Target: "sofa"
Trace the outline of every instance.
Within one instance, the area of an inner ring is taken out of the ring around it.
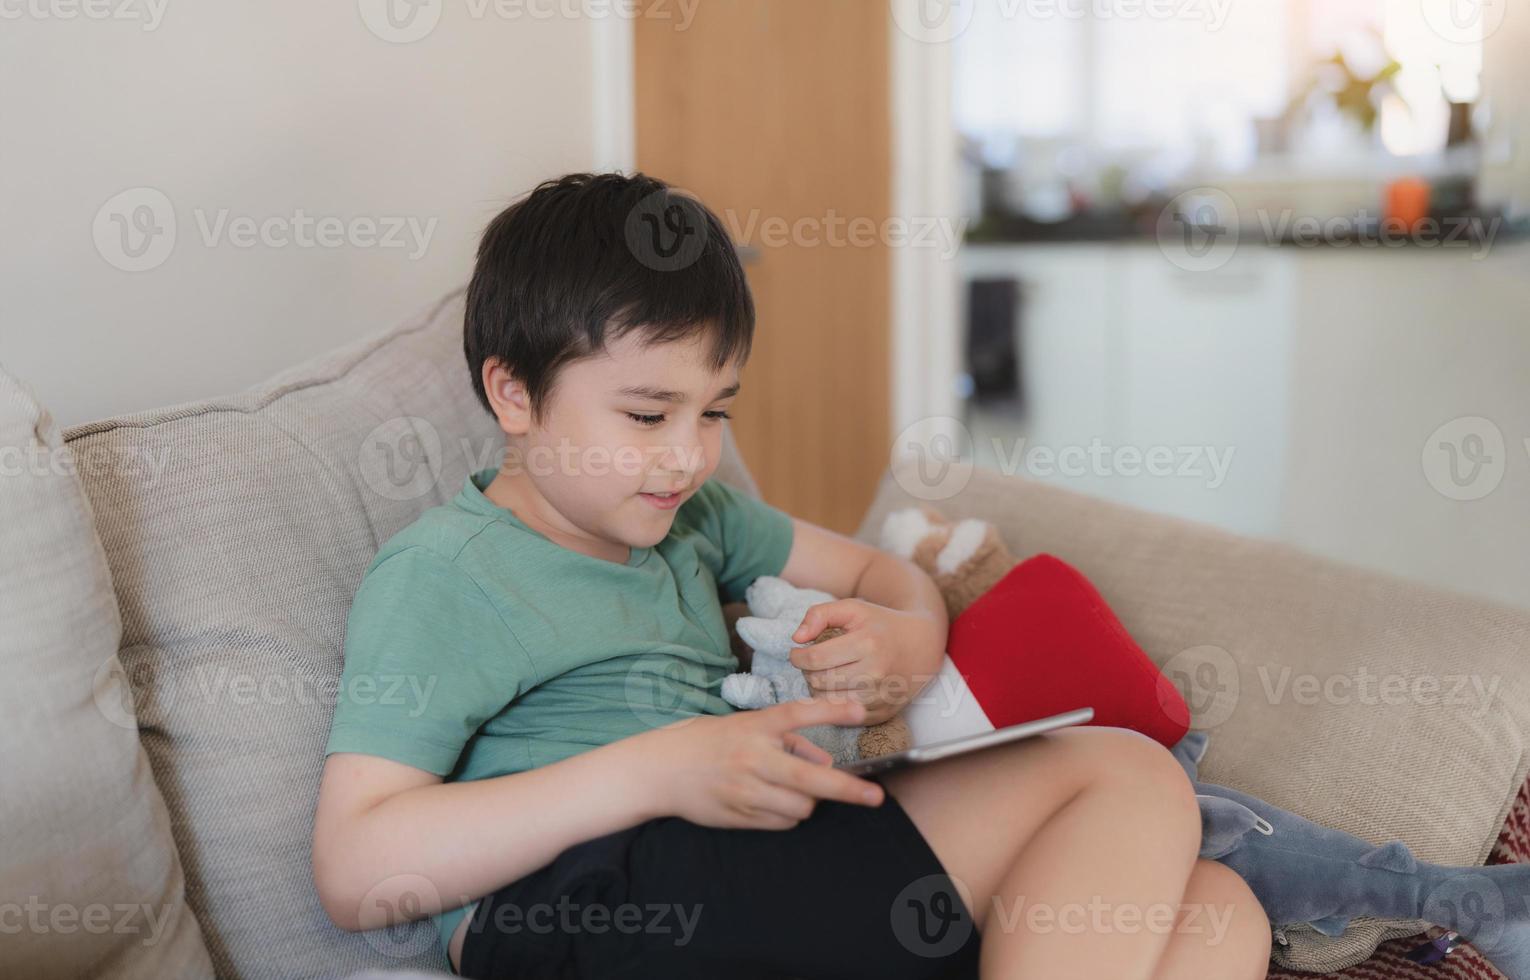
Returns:
[[[472,396],[461,350],[462,294],[457,291],[396,327],[235,395],[80,425],[62,432],[21,381],[0,372],[0,708],[9,719],[1,798],[0,923],[0,976],[223,977],[241,980],[447,970],[429,921],[355,935],[336,929],[323,914],[310,877],[310,833],[322,754],[341,671],[346,610],[366,565],[380,544],[427,508],[452,498],[469,471],[495,463],[500,433]],[[915,503],[994,522],[1016,555],[1053,552],[1092,578],[1133,636],[1186,694],[1196,727],[1212,733],[1201,775],[1378,842],[1400,838],[1425,860],[1463,864],[1523,860],[1530,851],[1526,780],[1530,770],[1530,614],[1317,559],[1274,544],[1127,509],[1035,482],[978,469],[960,491],[932,501],[897,467],[886,474],[856,536],[872,542],[886,513]],[[1402,959],[1424,923],[1359,921],[1337,939],[1298,928],[1279,935],[1271,977],[1299,969],[1341,970],[1346,977],[1495,977],[1469,947],[1426,969]],[[759,493],[730,436],[716,478]]]

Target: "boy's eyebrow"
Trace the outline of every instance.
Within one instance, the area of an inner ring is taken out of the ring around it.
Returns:
[[[671,403],[678,403],[686,400],[685,394],[681,392],[653,387],[646,385],[629,385],[618,389],[617,394],[648,400]],[[737,393],[740,387],[737,382],[722,389],[712,400],[729,397]]]

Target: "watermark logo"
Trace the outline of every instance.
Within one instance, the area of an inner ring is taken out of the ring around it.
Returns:
[[[408,873],[390,876],[377,883],[362,898],[360,907],[364,916],[381,913],[387,925],[364,932],[365,940],[371,947],[388,958],[407,959],[424,954],[439,942],[439,932],[428,915],[442,906],[440,893],[430,878],[420,874]]]
[[[624,683],[624,698],[631,711],[648,729],[684,725],[702,716],[702,706],[688,702],[686,694],[692,683],[684,662],[676,656],[649,654],[639,658],[627,670]]]
[[[1496,946],[1503,937],[1507,908],[1505,895],[1497,883],[1485,874],[1468,873],[1451,878],[1434,887],[1425,898],[1421,918],[1430,923],[1459,933],[1485,949]]]
[[[469,931],[491,929],[497,934],[569,935],[600,934],[612,932],[628,935],[670,936],[674,947],[685,947],[691,942],[704,906],[675,903],[581,903],[564,894],[556,903],[541,902],[523,906],[508,902],[494,902],[481,921],[474,920]]]
[[[178,688],[171,671],[153,658],[153,651],[146,648],[137,648],[126,662],[115,655],[108,657],[95,671],[92,684],[92,697],[97,709],[109,723],[125,730],[137,730],[140,718],[162,718],[175,702]]]
[[[156,188],[138,187],[120,192],[100,206],[93,222],[92,232],[97,252],[111,265],[125,272],[142,272],[157,268],[167,260],[176,245],[177,228],[175,211],[168,197]]]
[[[945,874],[933,874],[921,877],[903,888],[895,898],[890,909],[890,922],[894,934],[902,945],[917,956],[935,958],[950,956],[968,942],[975,928],[969,910],[972,906],[970,889],[961,880]]]
[[[169,0],[0,0],[0,20],[71,21],[79,20],[100,21],[139,21],[144,32],[156,31],[162,23]]]
[[[918,42],[936,44],[949,42],[965,32],[973,19],[977,0],[890,0],[890,9],[894,22],[901,32]]]
[[[290,214],[253,215],[232,213],[227,207],[214,210],[199,207],[192,210],[202,246],[212,248],[227,245],[236,248],[408,249],[408,259],[419,260],[429,248],[439,218],[395,215],[362,215],[345,218],[335,215],[314,215],[299,207]],[[98,209],[91,230],[97,252],[111,265],[124,271],[140,273],[163,266],[176,246],[178,227],[176,210],[168,196],[156,188],[140,187],[118,193]]]
[[[919,420],[908,426],[894,439],[890,456],[890,468],[896,482],[910,495],[920,500],[936,501],[949,499],[962,491],[970,481],[974,470],[971,433],[961,420],[947,416],[931,416]]]
[[[1240,222],[1237,206],[1231,197],[1222,190],[1211,187],[1196,187],[1177,195],[1160,211],[1155,228],[1155,238],[1160,251],[1175,266],[1190,272],[1212,271],[1226,264],[1237,250]]]
[[[1179,691],[1191,714],[1191,728],[1208,731],[1227,721],[1235,711],[1241,694],[1241,680],[1237,663],[1227,649],[1214,645],[1203,645],[1189,648],[1173,656],[1161,666],[1161,672]]]
[[[1443,496],[1456,501],[1473,501],[1485,497],[1498,487],[1506,471],[1506,449],[1503,434],[1494,421],[1478,416],[1467,416],[1451,420],[1438,427],[1426,440],[1421,453],[1421,465],[1425,478],[1434,490]]]
[[[1421,16],[1430,29],[1447,42],[1459,44],[1475,44],[1491,36],[1501,28],[1506,17],[1509,0],[1419,0]]]
[[[364,437],[358,451],[358,470],[364,483],[374,492],[386,499],[396,501],[416,500],[432,491],[440,482],[442,462],[442,443],[439,433],[431,423],[423,418],[408,416],[390,419],[372,430]]]
[[[822,215],[801,215],[793,219],[778,215],[764,216],[758,208],[741,215],[734,209],[727,209],[719,217],[735,241],[767,248],[795,247],[864,248],[873,247],[935,249],[942,260],[953,260],[965,236],[968,219],[943,216],[893,216],[877,219],[867,216],[845,216],[830,208]]]
[[[1233,0],[983,0],[986,11],[1001,20],[1024,18],[1035,21],[1055,20],[1200,21],[1208,31],[1217,32],[1225,25]],[[933,44],[950,42],[965,33],[972,24],[978,0],[890,0],[890,8],[894,22],[900,31],[916,41]]]
[[[8,898],[0,903],[0,936],[24,934],[69,936],[90,935],[137,936],[142,946],[149,947],[157,944],[177,907],[127,903],[53,903],[35,894],[21,900]]]
[[[443,0],[358,0],[358,11],[367,29],[378,38],[393,44],[413,43],[430,35],[438,25],[442,14]]]
[[[699,203],[683,194],[661,189],[645,196],[627,216],[624,227],[625,240],[631,253],[648,268],[663,272],[680,271],[690,266],[701,256],[709,236],[709,228],[705,213]]]

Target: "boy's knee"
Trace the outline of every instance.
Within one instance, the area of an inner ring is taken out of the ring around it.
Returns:
[[[1092,786],[1131,796],[1129,812],[1134,819],[1150,819],[1155,817],[1163,822],[1166,830],[1176,828],[1193,837],[1197,849],[1200,841],[1201,819],[1193,785],[1174,756],[1159,743],[1139,733],[1122,728],[1086,727],[1058,733],[1068,738],[1071,750],[1077,753],[1081,772]]]
[[[1272,941],[1270,924],[1262,906],[1242,877],[1226,866],[1214,861],[1202,860],[1197,864],[1194,887],[1186,899],[1202,907],[1188,910],[1201,919],[1208,934],[1208,942],[1222,948],[1225,975],[1229,980],[1259,980],[1267,975]]]

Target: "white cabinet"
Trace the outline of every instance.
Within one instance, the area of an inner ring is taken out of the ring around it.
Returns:
[[[1292,281],[1290,256],[1242,251],[1216,271],[1192,273],[1177,268],[1151,243],[1038,246],[981,246],[968,249],[962,260],[966,277],[1014,276],[1022,282],[1023,306],[1018,329],[1028,413],[1019,421],[975,417],[974,437],[990,454],[987,462],[1136,506],[1218,524],[1247,533],[1273,534],[1278,528],[1287,411]]]
[[[968,247],[960,258],[965,277],[1013,276],[1021,281],[1024,296],[1019,339],[1028,409],[1023,419],[973,411],[969,420],[982,462],[1143,508],[1282,540],[1331,557],[1530,607],[1530,244],[1505,241],[1486,249],[1243,246],[1218,270],[1194,273],[1173,266],[1153,243]],[[1499,485],[1479,500],[1458,500],[1431,487],[1420,459],[1440,425],[1467,416],[1486,418],[1503,441]],[[1148,453],[1173,461],[1173,473],[1149,472]],[[1082,453],[1083,468],[1065,472],[1061,455]]]

